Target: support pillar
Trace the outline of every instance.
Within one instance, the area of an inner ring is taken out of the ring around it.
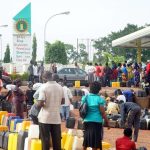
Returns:
[[[136,43],[137,45],[137,62],[140,63],[141,63],[141,55],[142,51],[141,44],[141,40],[139,38]]]

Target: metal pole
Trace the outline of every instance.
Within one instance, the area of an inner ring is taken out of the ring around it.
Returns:
[[[141,44],[141,40],[139,38],[137,41],[137,62],[140,63],[141,63],[141,55],[142,51]]]
[[[90,63],[90,53],[89,44],[89,40],[91,39],[87,39],[87,45],[88,57]]]
[[[49,17],[46,22],[44,28],[44,62],[45,60],[45,53],[46,49],[45,49],[46,35],[46,31],[47,25],[49,21],[50,20],[54,17],[60,15],[65,15],[63,14],[67,15],[71,12],[67,11],[66,12],[62,12],[62,13],[55,14]]]
[[[76,62],[78,62],[78,55],[79,51],[78,53],[79,43],[79,39],[77,37],[77,55]]]

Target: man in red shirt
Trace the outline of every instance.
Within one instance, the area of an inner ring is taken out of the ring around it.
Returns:
[[[147,61],[146,70],[146,75],[150,74],[150,60]]]
[[[95,65],[95,81],[99,81],[99,73],[101,72],[100,68],[96,62]]]
[[[124,129],[124,136],[120,138],[119,137],[116,141],[116,150],[136,150],[136,147],[135,142],[131,141],[132,135],[132,129],[131,128],[128,128]]]

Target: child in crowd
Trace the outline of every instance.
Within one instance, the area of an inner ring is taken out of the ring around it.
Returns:
[[[116,150],[136,150],[136,147],[135,142],[131,141],[132,137],[132,129],[131,128],[128,128],[124,129],[124,136],[122,137],[117,139],[116,142]]]

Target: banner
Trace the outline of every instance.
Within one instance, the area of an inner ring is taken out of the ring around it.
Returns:
[[[28,64],[30,62],[31,58],[32,49],[31,40],[31,3],[30,3],[20,11],[13,19],[14,28],[13,31],[13,62],[16,63]]]

